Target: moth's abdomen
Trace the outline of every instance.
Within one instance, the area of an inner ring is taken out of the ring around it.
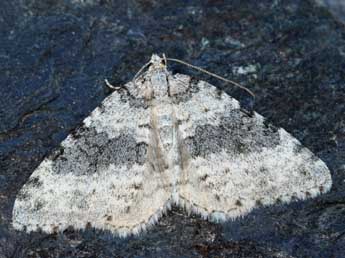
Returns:
[[[159,105],[153,108],[153,112],[152,123],[154,124],[153,129],[158,138],[158,147],[162,150],[164,157],[165,155],[166,160],[171,166],[177,164],[178,160],[177,153],[177,144],[176,139],[177,141],[176,132],[177,126],[173,108],[170,103],[166,103],[163,105]]]
[[[161,126],[158,130],[158,134],[163,148],[166,152],[170,152],[174,142],[173,137],[174,139],[174,135],[173,126],[171,125],[163,125],[165,126]]]

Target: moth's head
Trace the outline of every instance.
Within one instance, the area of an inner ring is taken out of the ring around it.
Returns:
[[[158,56],[157,54],[153,54],[151,57],[149,70],[166,70],[166,59],[164,53],[162,57]]]

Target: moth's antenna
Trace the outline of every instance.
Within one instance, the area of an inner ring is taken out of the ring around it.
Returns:
[[[151,63],[151,61],[148,62],[142,66],[138,72],[137,72],[133,78],[134,83],[135,81],[146,67],[148,67]],[[121,87],[114,86],[111,84],[109,82],[106,78],[105,81],[105,82],[107,86],[111,89],[117,90],[121,88]]]
[[[145,69],[153,62],[150,61],[148,62],[142,66],[138,72],[137,72],[133,78],[134,83],[136,79],[137,79],[144,69]]]
[[[197,70],[205,73],[218,79],[223,81],[234,85],[244,90],[250,94],[253,98],[255,101],[255,95],[252,91],[245,87],[233,81],[220,76],[214,73],[208,71],[204,69],[193,65],[178,59],[170,58],[166,58],[164,55],[165,60],[167,60],[179,63],[187,66]]]
[[[134,83],[136,80],[140,75],[143,71],[145,69],[150,65],[152,64],[152,63],[151,59],[150,61],[143,65],[135,75],[132,80]],[[114,86],[111,84],[109,82],[106,78],[105,81],[105,82],[108,87],[115,90],[119,89],[122,87],[118,87]],[[164,54],[164,57],[165,63],[167,62],[165,56]]]
[[[120,89],[122,87],[114,86],[106,79],[105,78],[105,82],[107,86],[111,89],[116,90]]]

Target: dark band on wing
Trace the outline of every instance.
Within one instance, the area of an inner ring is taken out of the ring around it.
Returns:
[[[143,142],[137,142],[135,138],[129,134],[124,133],[113,139],[109,139],[106,133],[102,132],[98,132],[93,128],[83,126],[72,136],[78,139],[73,145],[65,148],[60,147],[48,158],[53,160],[53,171],[58,174],[72,173],[75,175],[92,174],[97,172],[95,171],[102,171],[101,166],[105,169],[111,164],[118,166],[122,166],[126,165],[129,169],[135,164],[142,165],[145,163],[147,154],[148,145]]]
[[[223,150],[232,155],[254,152],[260,152],[264,147],[268,148],[272,148],[280,144],[280,136],[277,128],[268,123],[263,123],[256,118],[256,116],[250,116],[239,109],[235,109],[230,111],[222,117],[219,126],[211,125],[201,125],[196,127],[194,136],[185,139],[184,143],[192,157],[200,156],[205,157],[212,153],[218,153]]]

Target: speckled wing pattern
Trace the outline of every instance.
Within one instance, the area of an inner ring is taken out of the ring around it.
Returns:
[[[329,170],[324,163],[283,129],[274,127],[257,113],[243,110],[238,101],[206,82],[193,80],[189,76],[180,74],[172,75],[166,68],[165,59],[153,55],[147,71],[120,90],[115,91],[83,121],[82,126],[64,140],[59,148],[46,158],[33,173],[16,198],[13,211],[13,226],[17,229],[29,231],[41,230],[49,233],[63,230],[71,226],[76,229],[82,229],[89,226],[110,231],[121,236],[136,234],[154,224],[172,204],[181,206],[200,215],[207,220],[222,221],[244,215],[259,206],[315,196],[330,189],[332,182]]]
[[[273,204],[279,202],[288,202],[293,199],[302,199],[315,196],[330,189],[332,181],[327,166],[309,150],[301,145],[299,141],[293,137],[282,128],[277,128],[266,122],[264,118],[255,112],[247,112],[241,108],[238,101],[232,98],[224,92],[205,82],[199,82],[193,96],[185,102],[180,102],[177,110],[184,113],[180,128],[181,143],[184,147],[185,158],[181,177],[180,198],[183,206],[200,214],[205,218],[217,221],[222,221],[244,215],[257,206]]]
[[[153,155],[152,136],[148,126],[150,122],[150,111],[142,99],[133,99],[124,91],[115,91],[83,121],[83,125],[64,140],[58,149],[41,163],[21,190],[16,199],[13,212],[13,224],[15,228],[25,230],[29,232],[40,230],[50,233],[63,230],[70,226],[76,229],[80,229],[88,227],[109,230],[121,236],[125,236],[130,233],[137,233],[155,222],[164,210],[171,193],[168,187],[164,172],[157,173],[151,165],[147,165],[148,155]]]

